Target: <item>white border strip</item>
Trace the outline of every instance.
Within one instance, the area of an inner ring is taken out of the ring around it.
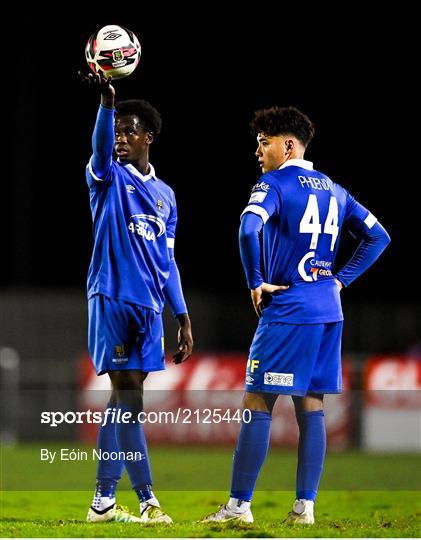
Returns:
[[[371,229],[377,221],[377,218],[371,213],[370,212],[364,221],[364,222],[369,229]]]
[[[173,249],[174,249],[175,242],[175,238],[167,238],[167,247]]]
[[[92,160],[93,156],[92,155],[89,161],[88,166],[90,173],[95,180],[97,181],[101,181],[101,182],[105,180],[105,179],[97,177],[93,171],[92,164]]]
[[[248,205],[244,210],[241,215],[240,218],[247,212],[251,212],[261,217],[263,221],[263,223],[266,223],[270,216],[264,208],[256,205]]]

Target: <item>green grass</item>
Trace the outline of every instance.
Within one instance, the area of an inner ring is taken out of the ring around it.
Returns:
[[[282,524],[282,520],[290,509],[294,494],[290,492],[256,492],[253,507],[255,523],[251,525],[223,526],[196,524],[192,522],[217,509],[217,505],[227,500],[226,492],[163,492],[159,494],[162,506],[174,518],[175,524],[171,526],[144,526],[137,524],[121,524],[117,523],[89,524],[84,522],[92,494],[87,492],[4,492],[2,503],[2,521],[0,525],[1,537],[219,537],[394,537],[419,537],[421,510],[419,494],[412,492],[320,492],[315,515],[317,522],[314,526],[287,526]],[[119,493],[119,502],[130,506],[132,511],[137,511],[137,502],[133,493],[125,491]]]
[[[226,502],[232,463],[232,448],[153,447],[150,451],[153,469],[155,489],[163,507],[175,520],[174,526],[142,526],[138,524],[89,524],[84,521],[92,496],[96,463],[91,461],[45,464],[39,460],[40,446],[52,449],[83,447],[75,443],[57,445],[42,443],[3,448],[1,452],[1,474],[2,486],[0,536],[5,537],[295,537],[419,537],[421,532],[420,455],[370,455],[359,452],[329,453],[316,507],[316,526],[286,526],[281,523],[292,506],[296,461],[295,452],[273,448],[263,469],[253,502],[254,524],[239,526],[218,526],[192,523],[207,514],[216,510],[219,504]],[[130,490],[127,478],[123,478],[118,490],[118,501],[137,513],[138,505],[135,494]]]
[[[52,451],[57,451],[61,448],[80,448],[87,451],[91,459],[91,447],[79,443],[71,442],[58,444],[42,442],[1,448],[1,485],[3,490],[42,490],[83,491],[92,489],[97,462],[90,459],[86,461],[56,461],[51,464],[40,461],[40,448],[48,448]],[[402,491],[421,490],[421,456],[417,454],[369,454],[357,451],[329,452],[327,457],[321,485],[321,490],[398,490]],[[173,447],[155,446],[150,449],[154,483],[159,490],[178,491],[222,491],[228,489],[232,465],[233,447]],[[271,448],[258,482],[257,489],[265,490],[292,491],[295,486],[296,451],[276,448]],[[126,476],[121,483],[121,489],[131,489]]]

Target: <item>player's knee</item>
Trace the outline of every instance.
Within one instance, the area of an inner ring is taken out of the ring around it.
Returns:
[[[308,412],[323,411],[323,394],[308,393],[306,396],[302,397],[296,396],[292,396],[295,408],[296,414],[299,414],[304,412]]]
[[[113,389],[117,394],[121,391],[138,391],[143,392],[143,383],[146,378],[147,374],[143,372],[139,371],[126,370],[128,371],[114,371],[108,372],[112,383]]]
[[[248,409],[252,411],[256,411],[267,412],[271,413],[277,397],[276,395],[272,395],[261,393],[249,393],[247,392],[244,396],[242,404],[242,409]]]

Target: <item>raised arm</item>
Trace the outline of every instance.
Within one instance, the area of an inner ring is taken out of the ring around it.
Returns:
[[[94,180],[101,181],[106,179],[112,159],[114,144],[114,112],[115,90],[111,83],[111,78],[105,78],[98,74],[94,75],[90,74],[86,76],[80,73],[81,79],[90,85],[97,87],[101,92],[100,104],[94,129],[92,139],[93,154],[89,164],[89,169]]]

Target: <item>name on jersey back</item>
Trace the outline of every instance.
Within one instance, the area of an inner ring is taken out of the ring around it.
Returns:
[[[332,180],[324,178],[310,177],[298,175],[298,179],[302,188],[312,188],[317,190],[321,190],[332,191],[333,189],[333,184]]]

